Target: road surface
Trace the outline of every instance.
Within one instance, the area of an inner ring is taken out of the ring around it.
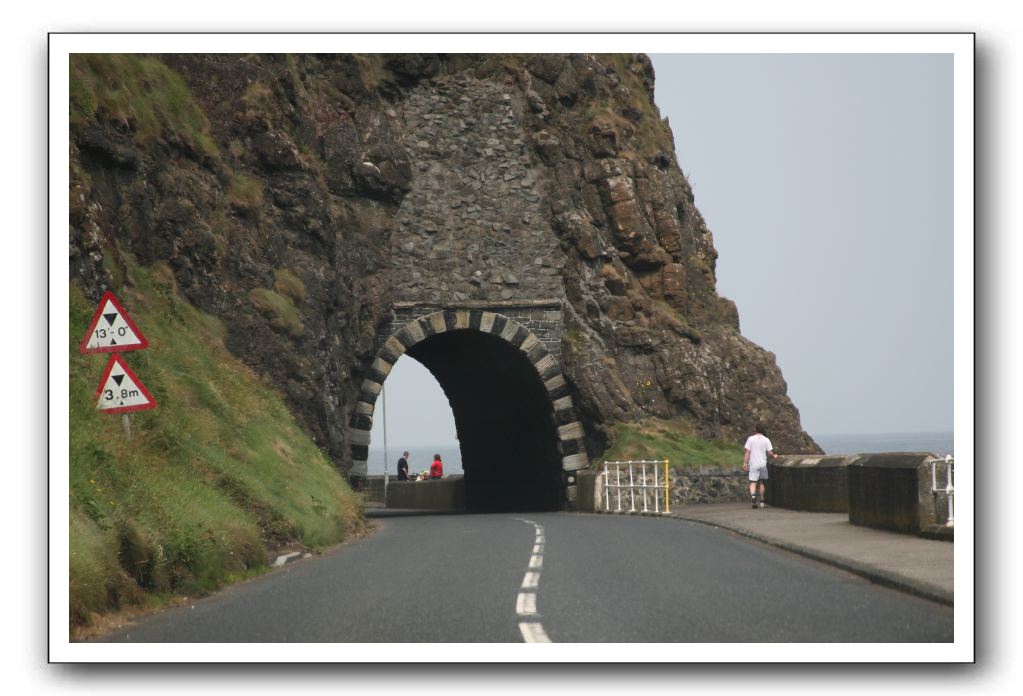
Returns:
[[[376,531],[359,541],[289,565],[186,606],[163,611],[97,640],[124,642],[914,642],[940,642],[953,640],[952,609],[870,584],[861,578],[717,529],[672,519],[557,513],[475,515],[395,515],[375,519]]]

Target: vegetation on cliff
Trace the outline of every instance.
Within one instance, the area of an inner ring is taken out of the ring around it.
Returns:
[[[93,395],[108,355],[80,355],[76,346],[95,308],[73,280],[70,295],[70,613],[72,634],[81,632],[101,614],[114,610],[158,604],[178,596],[201,594],[267,568],[270,555],[286,545],[318,549],[342,541],[362,528],[361,498],[352,492],[329,460],[294,421],[274,390],[224,349],[224,327],[220,321],[195,309],[178,295],[170,268],[160,262],[149,269],[137,266],[126,253],[126,272],[117,294],[150,342],[150,348],[123,356],[158,401],[158,409],[131,414],[132,441],[126,441],[119,417],[96,412]]]
[[[710,441],[695,436],[684,422],[647,419],[642,421],[617,424],[609,428],[612,445],[593,465],[598,469],[602,461],[653,460],[669,460],[673,468],[695,468],[705,467],[738,468],[742,465],[743,451],[741,444],[718,440]]]
[[[70,123],[79,126],[98,121],[118,123],[123,131],[132,133],[138,145],[154,141],[174,142],[213,158],[218,157],[218,150],[209,133],[209,123],[181,76],[155,57],[130,54],[82,54],[71,57],[70,66]]]

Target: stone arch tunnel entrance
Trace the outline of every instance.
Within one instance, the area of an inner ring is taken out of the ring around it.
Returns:
[[[460,445],[467,508],[472,511],[553,510],[575,501],[575,470],[587,466],[582,429],[552,347],[559,349],[560,331],[543,341],[522,323],[506,315],[481,308],[440,310],[416,317],[401,325],[405,318],[397,312],[364,383],[349,429],[354,466],[353,475],[365,475],[370,432],[376,399],[392,366],[403,353],[421,362],[437,379],[451,406]],[[545,319],[554,314],[549,308],[541,310]]]

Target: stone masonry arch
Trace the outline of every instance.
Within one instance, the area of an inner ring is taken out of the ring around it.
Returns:
[[[378,335],[378,350],[361,386],[359,398],[349,422],[348,436],[353,462],[352,477],[367,476],[368,452],[376,402],[387,376],[398,359],[407,353],[414,355],[432,339],[453,332],[462,332],[467,339],[472,337],[465,332],[483,334],[473,340],[493,342],[496,338],[518,353],[505,353],[511,358],[520,357],[531,365],[543,387],[550,406],[562,476],[563,500],[575,501],[575,471],[588,465],[582,424],[578,418],[568,386],[557,359],[560,347],[560,304],[540,301],[499,307],[424,308],[410,304],[396,307],[391,320]],[[542,340],[523,323],[532,323],[546,340]],[[508,314],[513,314],[523,321],[517,321]]]

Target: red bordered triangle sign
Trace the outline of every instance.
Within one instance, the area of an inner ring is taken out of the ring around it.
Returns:
[[[143,349],[148,347],[148,341],[135,324],[113,293],[108,291],[104,293],[90,322],[89,327],[79,346],[81,354],[92,353],[117,352]]]
[[[119,355],[113,353],[109,360],[104,374],[94,397],[97,401],[97,410],[113,414],[157,408],[156,400],[140,380]]]

